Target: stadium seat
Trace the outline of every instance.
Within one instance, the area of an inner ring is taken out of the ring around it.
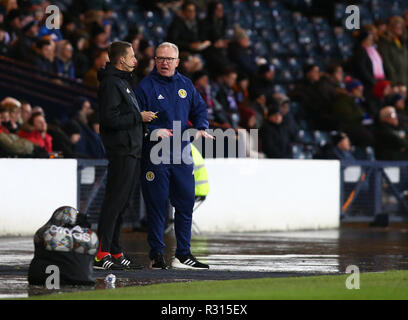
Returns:
[[[312,132],[308,130],[299,130],[298,135],[298,141],[304,144],[312,144],[314,145],[316,143],[315,138]]]
[[[314,136],[316,144],[320,147],[321,147],[331,142],[331,137],[329,132],[321,131],[318,130],[314,131]]]

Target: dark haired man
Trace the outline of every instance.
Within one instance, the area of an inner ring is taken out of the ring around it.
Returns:
[[[131,87],[132,73],[137,64],[132,45],[126,42],[119,41],[111,44],[108,51],[110,63],[107,63],[106,68],[99,71],[98,76],[100,83],[98,94],[100,119],[100,132],[109,162],[106,188],[104,200],[100,214],[98,227],[99,247],[95,260],[94,267],[101,269],[138,269],[143,268],[125,258],[119,242],[123,215],[129,200],[132,191],[136,188],[136,184],[139,180],[143,130],[142,122],[150,122],[153,118],[155,113],[149,112],[141,113],[138,103]]]

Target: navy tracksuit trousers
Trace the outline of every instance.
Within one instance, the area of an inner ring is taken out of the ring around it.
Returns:
[[[142,161],[142,168],[141,183],[143,195],[146,206],[148,226],[148,237],[147,239],[151,249],[149,255],[151,260],[156,253],[164,254],[164,249],[165,245],[163,241],[164,233],[166,225],[167,203],[169,198],[171,204],[175,209],[175,220],[174,224],[177,247],[176,254],[185,255],[190,253],[190,247],[192,220],[192,214],[195,201],[195,182],[193,172],[194,168],[194,164],[152,164],[149,158],[145,157]]]

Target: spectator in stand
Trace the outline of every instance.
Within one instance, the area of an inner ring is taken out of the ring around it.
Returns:
[[[80,139],[74,143],[75,145],[75,151],[83,157],[95,159],[100,159],[105,158],[105,150],[102,141],[100,137],[90,126],[89,121],[89,117],[95,113],[94,109],[93,109],[89,100],[81,97],[78,100],[77,106],[75,107],[77,110],[76,114],[71,121],[71,128],[74,128],[72,124],[77,124],[79,131]]]
[[[335,116],[339,119],[341,131],[342,131],[348,134],[353,144],[363,147],[368,146],[374,146],[374,138],[370,128],[373,123],[373,117],[368,113],[363,94],[364,88],[363,84],[358,79],[353,79],[346,84],[346,88],[349,94],[342,94],[338,95],[334,103],[333,110]]]
[[[16,42],[10,50],[10,54],[14,60],[15,59],[25,61],[30,61],[30,60],[34,54],[33,48],[37,40],[38,36],[38,22],[33,19],[27,21],[22,27],[21,31],[22,33]]]
[[[76,17],[70,15],[66,15],[64,19],[64,23],[61,28],[61,31],[63,39],[68,40],[73,46],[75,42],[79,33],[79,31],[77,27],[78,21]]]
[[[96,111],[89,115],[88,116],[88,125],[92,131],[93,132],[97,134],[99,137],[100,133],[100,125],[99,116],[97,112]]]
[[[93,65],[91,69],[85,74],[83,82],[89,86],[98,87],[99,85],[98,75],[98,71],[103,67],[104,67],[109,60],[109,58],[107,50],[100,50],[96,52],[93,62]]]
[[[314,157],[314,159],[329,159],[346,160],[351,161],[356,160],[351,151],[351,144],[350,140],[347,135],[343,132],[334,132],[331,136],[331,143],[328,143],[322,147],[322,148]]]
[[[387,33],[379,40],[379,51],[383,59],[384,67],[387,79],[394,83],[401,83],[408,87],[408,52],[407,31],[404,24],[404,20],[398,16],[394,16],[389,21]]]
[[[254,78],[251,83],[251,86],[250,91],[253,91],[254,89],[263,91],[266,97],[271,97],[274,93],[274,85],[275,71],[275,67],[271,64],[267,63],[259,66],[257,72],[254,77]]]
[[[238,143],[245,142],[246,157],[255,158],[265,158],[265,155],[259,150],[259,146],[258,135],[251,134],[250,129],[258,129],[256,122],[256,116],[254,111],[249,107],[241,107],[240,110],[240,115],[241,119],[240,126],[247,130],[243,131],[243,130],[238,131],[239,140]]]
[[[7,156],[21,156],[28,157],[26,156],[35,157],[48,157],[48,153],[44,151],[31,142],[26,139],[19,137],[15,134],[10,133],[5,127],[3,127],[0,122],[0,157]]]
[[[74,65],[72,60],[73,54],[73,48],[71,44],[68,40],[63,40],[56,43],[56,67],[58,75],[72,79],[75,79],[75,72]]]
[[[33,65],[42,71],[52,73],[56,73],[56,65],[54,57],[55,57],[52,44],[50,41],[46,40],[38,40],[36,43],[36,53],[34,54],[33,61]]]
[[[212,44],[203,53],[205,59],[210,73],[211,75],[215,75],[217,71],[229,64],[228,53],[227,49],[229,42],[226,38],[226,32],[227,22],[224,13],[223,5],[221,1],[212,1],[208,3],[206,18],[200,21],[200,38],[202,41],[209,40]]]
[[[237,76],[237,80],[235,85],[234,87],[235,97],[239,108],[243,107],[247,107],[251,105],[249,89],[250,81],[249,82],[249,77],[246,73],[239,72]]]
[[[378,101],[381,107],[385,106],[384,102],[387,97],[393,94],[393,89],[390,81],[386,80],[379,80],[375,85],[373,89],[373,94],[374,96]]]
[[[12,46],[14,45],[20,35],[22,26],[21,16],[21,12],[17,9],[12,9],[6,16],[5,21],[5,25],[7,32],[10,36],[10,40],[9,45]]]
[[[377,30],[378,39],[376,39],[376,40],[377,45],[379,41],[386,33],[388,28],[387,21],[383,19],[377,19],[374,23],[375,26]]]
[[[108,46],[107,38],[107,34],[102,26],[95,22],[91,25],[89,33],[90,33],[89,45],[88,47],[85,51],[86,56],[87,54],[88,59],[92,60],[95,55],[102,50],[107,50]]]
[[[405,108],[405,97],[398,93],[394,93],[394,94],[387,96],[385,100],[384,99],[384,104],[387,106],[392,106],[396,109],[398,120],[399,118],[399,124],[401,128],[408,132],[408,115]]]
[[[142,58],[140,61],[138,58],[138,65],[136,69],[136,74],[137,82],[144,78],[145,77],[154,69],[155,63],[154,59],[152,58]]]
[[[63,127],[63,128],[56,124],[52,124],[48,125],[48,131],[47,129],[48,134],[52,137],[53,151],[61,153],[64,158],[82,158],[82,156],[75,151],[75,144],[80,137],[79,133],[80,131],[79,126],[68,121]]]
[[[384,71],[383,60],[381,56],[377,50],[374,44],[374,36],[369,32],[363,29],[362,28],[357,38],[357,42],[355,50],[352,58],[353,62],[353,70],[356,77],[361,80],[364,84],[366,97],[371,93],[377,81],[385,79],[385,75]]]
[[[393,89],[393,93],[399,94],[403,96],[406,101],[407,97],[407,87],[405,85],[399,84],[395,84],[392,89]]]
[[[73,45],[74,51],[73,56],[73,60],[75,73],[75,77],[81,79],[83,79],[85,75],[89,70],[91,67],[91,63],[87,56],[85,52],[85,47],[86,41],[85,36],[81,35],[77,35],[74,40]]]
[[[9,50],[8,42],[10,41],[10,37],[6,30],[5,25],[2,23],[0,23],[0,55],[7,56],[9,55]]]
[[[251,77],[254,75],[258,68],[256,61],[256,57],[253,53],[251,47],[251,42],[249,37],[246,31],[242,28],[235,24],[234,29],[234,41],[230,42],[228,48],[228,56],[231,62],[233,62],[240,71],[247,73]]]
[[[266,118],[268,113],[267,100],[265,93],[261,90],[254,90],[251,94],[251,98],[252,102],[251,107],[254,110],[256,119],[256,127],[260,127],[263,123]]]
[[[32,108],[30,103],[24,100],[22,100],[21,103],[21,115],[22,123],[26,122],[31,116],[32,112]]]
[[[193,53],[201,52],[206,49],[212,44],[207,38],[203,41],[200,39],[198,23],[196,17],[196,5],[190,1],[185,1],[182,6],[180,14],[175,16],[168,29],[166,41],[176,44],[178,47],[180,52],[185,51]]]
[[[367,24],[363,26],[364,30],[372,35],[374,42],[375,45],[377,45],[379,40],[379,36],[377,27],[373,24]]]
[[[21,114],[21,104],[18,100],[17,102],[19,103],[6,102],[1,104],[3,108],[5,108],[9,113],[9,120],[5,125],[10,133],[17,134],[21,127],[21,121],[22,123]]]
[[[228,121],[228,117],[221,104],[213,98],[213,91],[210,83],[208,74],[203,71],[196,71],[192,76],[192,81],[195,87],[202,97],[205,102],[207,106],[207,110],[209,125],[210,129],[215,129],[219,128],[223,129],[227,129],[232,128]]]
[[[179,72],[185,76],[189,78],[191,78],[193,73],[200,71],[203,69],[203,62],[200,58],[199,56],[193,55],[191,53],[187,52],[181,52],[180,55],[180,63],[178,69]]]
[[[7,130],[7,133],[9,133],[9,132],[7,128],[7,124],[9,123],[10,119],[10,115],[8,109],[5,108],[0,105],[0,124],[3,128]]]
[[[139,50],[141,57],[141,59],[146,58],[150,58],[148,59],[154,58],[154,46],[152,42],[146,39],[141,39],[139,45]]]
[[[24,123],[18,134],[19,137],[24,138],[32,142],[40,147],[44,149],[49,153],[53,152],[52,145],[52,138],[47,132],[47,123],[43,114],[39,112],[34,112],[31,116],[27,123]]]
[[[40,106],[36,106],[32,109],[32,113],[30,114],[36,113],[40,113],[45,116],[45,113],[42,107]]]
[[[326,100],[325,97],[327,94],[322,94],[321,77],[320,69],[318,65],[310,64],[306,64],[303,69],[304,78],[300,80],[289,94],[289,96],[292,100],[300,102],[302,108],[301,112],[305,119],[314,130],[323,130],[328,131],[337,129],[338,122],[331,109],[333,102],[332,100]]]
[[[321,94],[328,105],[328,109],[331,110],[333,102],[337,94],[343,93],[347,93],[345,87],[344,72],[342,66],[339,64],[331,64],[326,68],[326,72],[321,75],[320,84],[320,90]]]
[[[259,132],[261,140],[262,151],[266,156],[268,158],[281,158],[290,159],[293,157],[292,152],[292,142],[291,138],[290,133],[287,127],[283,125],[283,118],[278,105],[276,104],[272,104],[268,106],[268,112],[267,116],[262,125]]]
[[[240,118],[239,113],[238,104],[235,98],[235,94],[233,89],[236,83],[237,77],[237,71],[232,68],[227,68],[222,71],[220,76],[218,77],[217,82],[216,94],[215,98],[222,106],[224,111],[227,116],[228,122],[230,126],[234,129],[239,129]]]
[[[276,93],[273,97],[279,107],[281,113],[283,118],[282,125],[286,126],[288,129],[290,133],[291,140],[294,141],[296,140],[298,135],[299,129],[299,125],[298,125],[294,115],[291,111],[290,108],[290,99],[286,95],[278,93]]]
[[[133,50],[138,61],[143,58],[142,57],[142,56],[139,50],[140,50],[140,40],[141,42],[139,31],[135,32],[129,32],[127,36],[125,37],[124,41],[131,43],[132,45]]]
[[[3,7],[6,15],[10,13],[13,10],[19,9],[17,0],[2,0],[1,3],[1,7]]]
[[[406,10],[402,15],[402,16],[404,20],[404,24],[408,32],[408,10]]]
[[[381,160],[408,160],[408,143],[405,137],[399,127],[399,120],[395,108],[391,106],[386,106],[380,110],[379,117],[379,123],[376,128],[375,135],[376,139],[375,150],[376,159]]]

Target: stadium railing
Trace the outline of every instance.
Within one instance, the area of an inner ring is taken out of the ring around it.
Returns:
[[[97,97],[97,90],[78,81],[40,70],[27,63],[18,61],[4,56],[0,56],[0,95],[5,97],[8,96],[17,97],[21,100],[27,100],[33,106],[40,105],[44,110],[48,120],[58,119],[72,115],[74,107],[79,96],[89,99],[92,103],[96,101]]]
[[[408,162],[404,161],[341,161],[341,217],[342,221],[353,222],[374,221],[381,216],[386,216],[390,222],[398,222],[407,220],[408,216]]]
[[[399,222],[407,220],[408,216],[408,162],[390,161],[341,161],[340,210],[341,214],[339,218],[345,222],[370,222],[381,216],[387,216],[391,222]],[[78,202],[77,206],[81,212],[87,213],[90,221],[95,228],[98,218],[104,195],[107,172],[107,160],[78,160]],[[124,224],[131,227],[137,226],[144,214],[142,200],[139,193],[132,195],[130,207],[124,218]]]

